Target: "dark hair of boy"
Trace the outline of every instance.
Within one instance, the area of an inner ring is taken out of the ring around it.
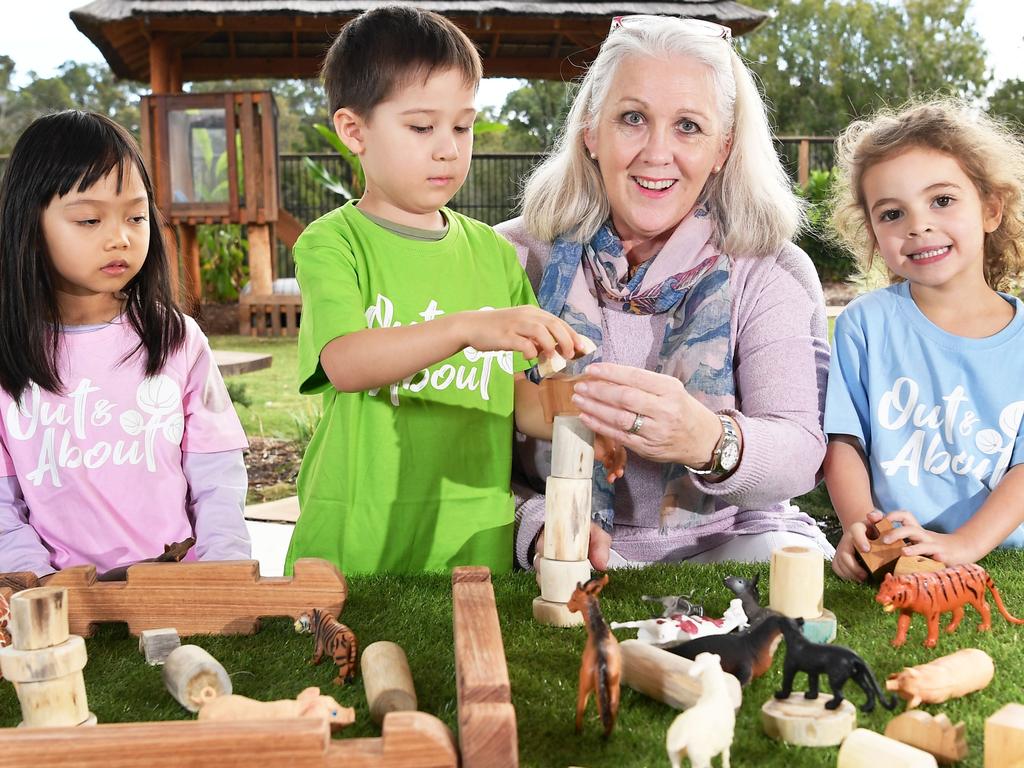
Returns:
[[[147,376],[160,372],[170,354],[182,346],[185,336],[184,319],[174,302],[167,256],[161,231],[162,220],[155,205],[153,188],[134,137],[106,116],[78,110],[69,110],[37,118],[22,134],[12,150],[0,186],[0,324],[5,338],[0,346],[0,385],[16,400],[31,383],[56,394],[62,391],[58,362],[61,319],[42,226],[43,213],[55,196],[63,197],[74,189],[82,193],[116,169],[119,194],[128,168],[133,168],[144,184],[149,200],[150,241],[147,256],[140,270],[124,288],[126,320],[139,335],[140,344],[128,357],[145,350]]]
[[[331,116],[340,108],[347,108],[364,117],[368,116],[375,106],[388,98],[392,92],[412,78],[420,76],[425,80],[436,70],[454,69],[462,73],[466,83],[477,86],[482,76],[482,66],[478,52],[468,37],[449,20],[435,13],[407,6],[391,5],[370,10],[346,23],[330,48],[321,71]]]

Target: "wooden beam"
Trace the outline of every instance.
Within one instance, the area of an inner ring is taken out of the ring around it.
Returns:
[[[155,94],[165,94],[171,92],[171,50],[169,38],[162,36],[156,36],[150,41],[149,54],[149,63],[150,85],[151,91]]]

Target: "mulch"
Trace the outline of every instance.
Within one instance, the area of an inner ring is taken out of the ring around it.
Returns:
[[[271,438],[251,437],[249,449],[245,454],[245,461],[248,473],[249,493],[249,504],[268,500],[267,490],[277,487],[278,492],[271,494],[272,498],[279,498],[283,495],[280,491],[282,485],[294,487],[301,461],[304,448],[298,441]]]

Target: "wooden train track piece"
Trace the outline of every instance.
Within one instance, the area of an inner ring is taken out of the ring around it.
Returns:
[[[250,768],[255,765],[267,768],[458,768],[458,756],[450,730],[437,717],[421,712],[394,712],[386,714],[380,738],[331,739],[328,721],[316,718],[222,722],[181,721],[105,724],[89,728],[0,728],[0,768],[31,765],[36,768],[169,768],[216,765],[220,768]]]
[[[198,634],[243,635],[256,633],[261,618],[286,617],[293,619],[315,607],[339,616],[347,595],[347,584],[344,577],[332,563],[316,558],[307,558],[296,561],[293,577],[260,577],[258,561],[163,563],[141,563],[129,566],[124,582],[99,582],[93,565],[71,567],[53,574],[47,581],[47,586],[64,586],[68,592],[70,632],[89,638],[100,623],[127,623],[130,633],[137,636],[144,630],[174,627],[180,637]],[[0,584],[9,583],[25,574],[7,574]]]
[[[453,596],[453,616],[460,748],[463,768],[516,768],[518,764],[518,750],[516,716],[511,700],[511,692],[504,649],[489,568],[481,567],[457,567],[452,574]]]

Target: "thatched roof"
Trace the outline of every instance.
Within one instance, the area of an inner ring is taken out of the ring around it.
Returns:
[[[71,12],[72,21],[100,50],[118,77],[148,82],[151,40],[162,36],[181,57],[181,78],[186,81],[248,77],[314,77],[330,41],[344,22],[366,9],[386,3],[372,0],[97,0]],[[444,14],[464,29],[482,51],[486,76],[572,78],[592,60],[613,16],[631,14],[662,14],[702,18],[730,26],[737,36],[760,25],[768,15],[733,0],[680,0],[676,2],[567,2],[560,0],[418,0],[417,6]]]

